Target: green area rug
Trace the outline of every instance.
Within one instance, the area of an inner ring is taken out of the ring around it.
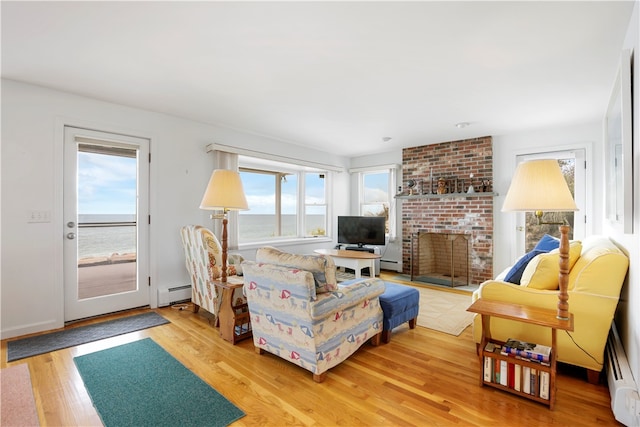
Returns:
[[[91,398],[105,426],[225,426],[244,416],[243,412],[219,393],[189,370],[150,338],[73,358]]]

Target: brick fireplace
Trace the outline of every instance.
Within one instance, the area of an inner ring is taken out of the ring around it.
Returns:
[[[421,268],[431,268],[425,259],[420,260],[418,254],[434,253],[433,242],[420,244],[420,236],[431,234],[440,234],[444,236],[462,235],[468,250],[468,259],[461,262],[462,254],[453,255],[458,263],[465,262],[468,267],[468,275],[464,279],[456,278],[457,282],[465,279],[471,284],[478,284],[493,277],[493,221],[494,195],[492,191],[493,169],[492,137],[477,138],[408,148],[403,149],[403,168],[402,205],[402,249],[403,273],[419,277]],[[437,180],[444,178],[445,193],[437,194]],[[452,238],[444,238],[444,247],[437,250],[444,253]],[[460,272],[466,268],[463,264],[453,267]],[[417,184],[410,188],[406,185],[411,179]],[[467,193],[469,185],[474,187],[474,193]],[[451,251],[442,257],[451,259]]]

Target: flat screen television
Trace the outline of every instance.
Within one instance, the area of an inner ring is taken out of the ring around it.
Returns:
[[[337,228],[338,232],[338,244],[345,244],[356,245],[360,247],[367,245],[385,245],[385,217],[377,216],[338,216]]]

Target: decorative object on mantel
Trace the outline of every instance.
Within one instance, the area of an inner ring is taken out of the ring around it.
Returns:
[[[542,221],[543,211],[552,211],[561,212],[578,210],[557,160],[553,159],[544,159],[523,162],[518,165],[503,205],[502,211],[508,211],[535,212],[539,224],[563,224],[559,226],[561,235],[559,251],[559,287],[557,315],[558,319],[564,320],[569,319],[568,300],[569,244],[568,233],[570,228],[568,223],[551,223]]]
[[[408,194],[411,195],[421,194],[423,193],[422,184],[422,180],[418,180],[411,179],[407,180],[406,185],[409,189]],[[418,184],[420,188],[418,191]]]
[[[443,178],[442,177],[438,179],[437,184],[437,194],[444,194],[448,193],[447,186],[447,181]]]
[[[472,172],[470,175],[470,184],[468,188],[467,193],[470,194],[475,193],[475,189],[473,185],[473,179],[474,175]]]
[[[482,179],[482,192],[491,192],[490,187],[492,183],[492,181],[488,179]]]

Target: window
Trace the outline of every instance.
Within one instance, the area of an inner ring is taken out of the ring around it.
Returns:
[[[250,209],[239,213],[239,243],[243,244],[273,240],[313,237],[326,235],[328,214],[327,197],[327,183],[328,171],[310,170],[309,167],[243,156],[239,156],[239,170],[248,204]]]
[[[362,186],[360,208],[360,215],[365,216],[383,216],[387,219],[386,232],[388,233],[389,229],[388,225],[389,213],[389,171],[376,172],[362,173]]]
[[[366,216],[384,216],[386,219],[386,231],[391,241],[395,236],[395,205],[393,197],[393,189],[395,188],[396,172],[396,167],[394,165],[387,167],[378,167],[374,169],[370,169],[352,170],[352,172],[359,172],[359,215]]]
[[[585,173],[585,151],[580,149],[575,150],[521,155],[517,156],[517,162],[546,158],[555,158],[558,162],[579,210],[575,212],[544,212],[543,222],[562,222],[566,220],[570,226],[569,239],[575,239],[585,235]],[[538,225],[534,212],[527,212],[518,218],[518,229],[524,233],[523,239],[518,232],[518,240],[524,240],[517,245],[524,248],[525,253],[530,251],[545,233],[560,238],[558,225]]]

